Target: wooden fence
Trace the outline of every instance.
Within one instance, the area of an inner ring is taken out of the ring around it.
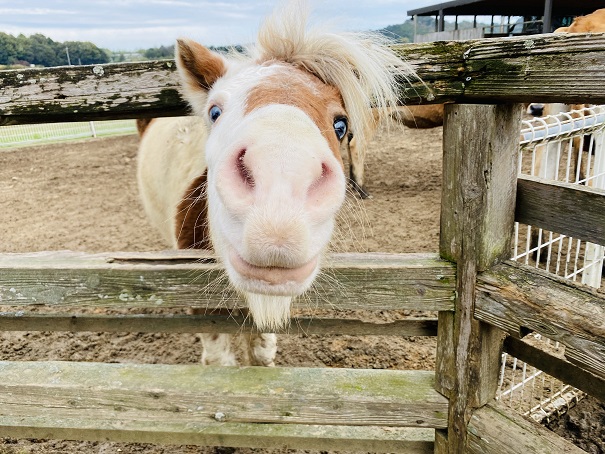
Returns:
[[[339,285],[318,298],[317,305],[327,300],[341,309],[437,311],[439,316],[377,324],[338,319],[298,318],[292,326],[310,333],[437,335],[437,370],[419,371],[182,366],[49,362],[0,362],[0,429],[5,437],[127,441],[159,443],[425,453],[535,453],[582,452],[577,448],[494,401],[502,349],[599,398],[605,399],[605,296],[587,287],[508,261],[514,219],[605,245],[605,191],[517,177],[517,154],[522,101],[605,102],[605,35],[546,35],[510,39],[430,43],[396,48],[416,69],[423,80],[401,89],[408,103],[454,101],[446,107],[440,257],[420,254],[385,255],[371,254],[333,256],[329,268]],[[220,271],[212,259],[193,252],[167,254],[84,254],[50,252],[0,255],[0,304],[10,307],[0,314],[0,328],[6,330],[233,332],[247,329],[217,311],[202,315],[137,315],[119,310],[133,308],[236,307],[237,301],[215,285],[206,287]],[[174,62],[155,62],[0,72],[0,124],[11,124],[184,114],[188,110],[178,94]],[[521,338],[532,330],[566,345],[566,358],[558,358],[525,343]],[[103,316],[89,310],[102,306],[113,309]]]

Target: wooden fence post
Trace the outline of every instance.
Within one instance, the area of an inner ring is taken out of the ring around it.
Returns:
[[[457,295],[454,313],[440,313],[439,322],[436,389],[451,399],[447,433],[440,433],[439,437],[448,441],[436,444],[436,452],[460,453],[465,451],[467,426],[473,411],[495,397],[501,353],[502,333],[497,329],[474,319],[475,287],[477,273],[486,269],[499,260],[510,256],[516,191],[517,163],[521,110],[519,105],[446,105],[444,128],[444,147],[440,250],[442,257],[457,263]]]

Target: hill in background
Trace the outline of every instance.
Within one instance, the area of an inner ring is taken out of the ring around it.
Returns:
[[[89,42],[56,42],[42,34],[35,34],[28,37],[23,35],[15,36],[0,32],[0,66],[28,66],[32,65],[50,67],[48,66],[99,64],[101,63],[169,59],[174,58],[174,44],[134,51],[110,51],[106,49],[102,49]],[[398,42],[413,42],[415,25],[411,18],[402,24],[392,25],[377,31]],[[435,20],[431,17],[418,17],[416,28],[418,35],[435,31]],[[458,24],[459,29],[470,28],[474,25],[469,21],[463,21]],[[445,30],[454,30],[454,23],[445,21]],[[218,51],[226,51],[227,47],[210,47]]]
[[[151,60],[162,59],[169,59],[174,57],[174,45],[162,46],[139,51],[135,53],[130,52],[113,52],[112,61],[133,61],[132,58],[147,59]],[[401,42],[414,42],[414,23],[412,19],[408,19],[406,23],[388,26],[378,31],[389,38]],[[435,20],[431,17],[418,17],[417,30],[417,34],[423,34],[430,33],[435,31]],[[459,29],[473,28],[473,23],[469,21],[462,21],[457,24]],[[453,30],[455,26],[454,22],[445,21],[445,30]],[[215,50],[224,51],[228,49],[225,47],[210,47]],[[478,24],[478,26],[487,26],[487,24]]]

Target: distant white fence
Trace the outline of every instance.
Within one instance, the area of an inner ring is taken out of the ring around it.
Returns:
[[[135,120],[109,120],[111,121],[79,122],[57,123],[26,125],[4,126],[0,127],[0,149],[10,148],[69,140],[128,134],[136,133],[136,125]]]
[[[442,41],[461,40],[480,39],[484,37],[484,32],[483,28],[473,28],[469,29],[451,30],[439,32],[434,32],[415,36],[415,42],[418,43],[425,42]]]
[[[517,22],[512,24],[501,20],[501,24],[493,24],[489,26],[485,26],[465,29],[449,30],[438,32],[433,32],[419,35],[415,33],[414,40],[415,43],[439,41],[466,40],[481,39],[486,37],[503,36],[515,36],[533,34],[542,32],[543,25],[543,21],[539,21]]]
[[[521,135],[521,147],[519,159],[519,173],[553,180],[605,189],[605,106],[597,106],[524,121]],[[598,288],[603,287],[603,266],[605,258],[605,247],[527,225],[516,223],[513,259],[571,280]],[[538,421],[549,420],[557,417],[571,407],[583,397],[584,393],[505,353],[503,357],[500,379],[500,388],[497,398],[517,411]],[[558,356],[564,355],[564,346],[534,333],[531,342]]]

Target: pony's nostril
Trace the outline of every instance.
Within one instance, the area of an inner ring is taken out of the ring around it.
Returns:
[[[319,177],[315,180],[309,189],[312,192],[329,181],[329,177],[332,175],[332,171],[330,167],[327,163],[323,162],[321,165],[321,173]]]
[[[254,179],[250,170],[246,165],[245,161],[246,149],[242,149],[239,153],[236,160],[236,166],[238,170],[240,176],[242,180],[246,185],[250,187],[254,187]]]
[[[330,175],[331,173],[331,171],[329,167],[326,163],[322,163],[322,172],[320,178],[321,179],[322,179]]]

